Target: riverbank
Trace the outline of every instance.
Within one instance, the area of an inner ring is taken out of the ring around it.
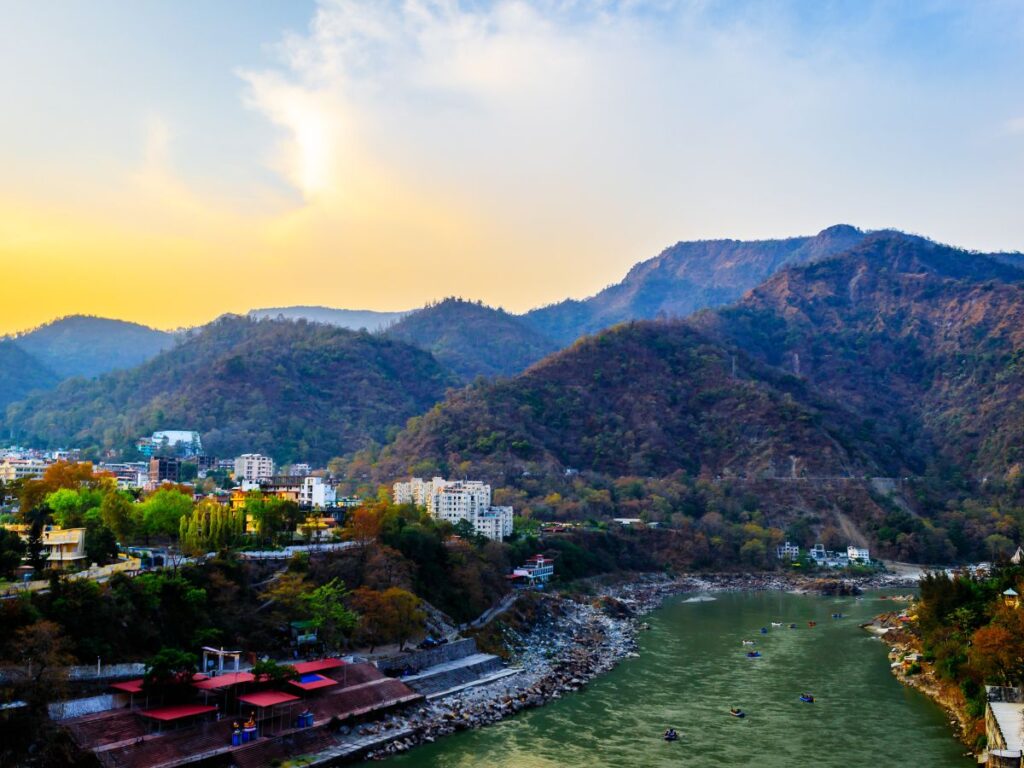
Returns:
[[[381,723],[361,727],[360,734],[371,735],[393,732],[402,736],[367,756],[371,759],[380,759],[409,749],[420,743],[429,743],[457,731],[481,727],[576,691],[636,652],[637,635],[646,627],[642,617],[662,604],[666,598],[683,593],[783,591],[802,594],[855,595],[865,590],[907,585],[914,582],[889,574],[841,578],[820,578],[789,573],[746,574],[729,573],[670,578],[663,575],[639,574],[617,582],[583,582],[564,594],[524,593],[512,608],[487,627],[475,633],[482,650],[501,654],[516,674],[424,704],[412,712],[393,715]]]
[[[913,601],[910,595],[894,598],[907,604],[905,608],[885,613],[861,627],[890,647],[888,655],[891,672],[901,684],[919,691],[938,705],[945,713],[949,724],[958,739],[976,755],[978,738],[984,733],[983,722],[969,714],[965,697],[959,687],[949,681],[943,679],[937,674],[933,664],[925,659],[919,639],[913,629]]]

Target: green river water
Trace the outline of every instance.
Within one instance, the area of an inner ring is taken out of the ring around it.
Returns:
[[[585,689],[482,729],[452,735],[385,762],[391,767],[487,768],[619,768],[623,766],[758,766],[764,768],[801,765],[843,768],[902,766],[970,766],[940,710],[922,695],[899,684],[889,672],[885,646],[857,626],[894,605],[875,596],[835,599],[774,593],[719,593],[711,599],[689,596],[676,597],[647,618],[653,631],[640,633],[640,657],[627,659],[611,672],[592,681]],[[755,640],[763,658],[746,659],[743,638]],[[665,743],[660,734],[671,724],[683,735],[679,742]],[[812,692],[817,701],[807,705],[798,699],[802,691]],[[728,715],[731,705],[747,711],[745,720]],[[784,628],[771,628],[770,621],[786,622]],[[832,612],[841,612],[846,618],[830,619]]]

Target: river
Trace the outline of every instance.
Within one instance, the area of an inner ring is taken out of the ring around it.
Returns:
[[[857,626],[894,605],[872,594],[860,600],[765,592],[676,597],[648,617],[652,630],[640,634],[640,657],[629,659],[582,690],[486,728],[454,734],[386,761],[392,767],[470,768],[621,768],[625,766],[756,766],[767,768],[798,765],[843,768],[907,765],[938,768],[970,765],[939,708],[919,693],[901,686],[888,671],[887,647]],[[663,742],[660,733],[672,725],[683,735],[677,743]],[[748,659],[741,639],[754,640],[762,658]],[[741,706],[747,713],[745,720],[729,716],[730,706]],[[802,703],[798,698],[803,691],[814,693],[815,703]],[[770,627],[772,621],[786,622],[783,628]],[[845,618],[830,618],[837,611]]]

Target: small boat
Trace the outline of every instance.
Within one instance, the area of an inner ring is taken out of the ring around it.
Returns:
[[[677,741],[679,738],[679,734],[675,730],[670,728],[663,734],[663,739],[668,742]]]
[[[761,653],[758,651],[750,651],[746,653],[746,657],[749,658],[757,658],[761,657]]]
[[[841,613],[834,613],[830,616],[834,619],[839,619],[844,618],[843,614]]]
[[[808,621],[808,626],[811,627],[815,627],[817,624],[817,622],[815,621]]]
[[[768,634],[768,630],[766,627],[762,627],[761,629],[760,627],[760,633],[763,634]]]
[[[805,693],[800,695],[800,701],[806,703],[814,703],[814,696],[809,693]]]
[[[795,623],[790,623],[789,626],[790,629],[795,629],[797,628],[797,624]]]
[[[745,712],[741,709],[736,707],[732,707],[729,711],[732,716],[739,718],[745,718]]]
[[[784,623],[780,622],[771,622],[771,626],[774,628],[775,627],[782,627]]]

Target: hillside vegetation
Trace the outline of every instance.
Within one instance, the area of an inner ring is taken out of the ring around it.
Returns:
[[[1020,475],[1024,451],[1024,292],[1023,272],[987,257],[941,246],[919,238],[891,234],[874,236],[843,257],[783,271],[753,291],[734,307],[696,317],[695,324],[748,354],[800,377],[825,397],[847,404],[875,426],[888,450],[906,461],[902,473],[963,473],[974,479],[1012,480]]]
[[[79,376],[93,377],[109,371],[129,368],[147,361],[174,344],[174,335],[135,323],[91,316],[75,315],[62,318],[14,337],[15,343],[62,379]]]
[[[534,330],[521,319],[502,310],[488,307],[480,303],[450,298],[407,315],[386,331],[386,335],[430,351],[440,363],[454,372],[464,381],[471,381],[479,376],[489,377],[514,375],[557,349],[557,345]]]
[[[24,398],[34,390],[51,388],[59,382],[59,377],[35,358],[23,350],[13,341],[6,339],[0,339],[0,413],[11,403]]]
[[[227,316],[191,334],[177,347],[133,370],[108,374],[93,381],[70,380],[51,392],[38,394],[10,408],[4,425],[27,444],[80,446],[89,449],[122,449],[156,428],[199,429],[208,452],[225,457],[246,451],[264,451],[281,461],[302,460],[320,461],[386,439],[390,433],[440,399],[453,380],[428,353],[402,343],[328,326],[286,321],[263,321]]]

